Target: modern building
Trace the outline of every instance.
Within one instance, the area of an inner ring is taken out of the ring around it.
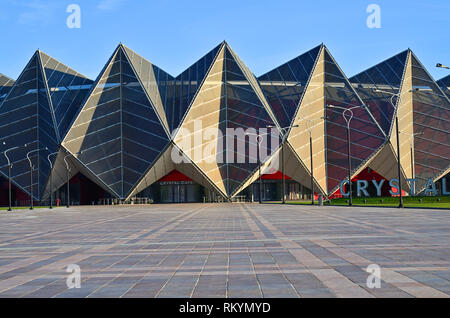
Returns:
[[[447,76],[437,81],[438,84],[447,95],[448,96],[450,96],[450,75]]]
[[[423,193],[428,180],[439,181],[450,172],[450,123],[449,76],[436,83],[410,49],[350,78],[345,75],[326,46],[322,44],[257,78],[227,43],[223,42],[175,78],[120,43],[94,82],[40,51],[36,52],[16,81],[0,75],[0,132],[1,152],[6,151],[12,163],[13,205],[29,204],[30,192],[35,202],[48,201],[51,191],[61,205],[70,198],[73,204],[106,204],[135,201],[146,202],[186,202],[250,200],[280,200],[285,179],[286,200],[310,199],[312,182],[315,195],[340,196],[340,183],[348,178],[349,162],[347,143],[347,127],[350,133],[351,179],[397,179],[397,144],[395,118],[399,118],[399,128],[401,176],[406,194]],[[5,156],[0,156],[0,204],[7,204],[8,163]],[[390,186],[385,182],[382,194],[389,195]],[[418,179],[413,190],[410,179]],[[369,186],[368,190],[372,195],[377,190]]]

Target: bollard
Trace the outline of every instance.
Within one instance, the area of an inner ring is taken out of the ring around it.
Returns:
[[[318,198],[318,202],[319,206],[323,206],[323,196],[321,193]]]

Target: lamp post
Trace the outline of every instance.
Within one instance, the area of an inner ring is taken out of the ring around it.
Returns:
[[[436,66],[438,68],[450,69],[450,67],[442,64],[441,63],[437,63]]]
[[[21,147],[17,146],[8,149],[4,151],[4,156],[6,157],[8,164],[8,188],[9,206],[8,211],[12,211],[12,206],[11,187],[11,173],[12,165],[8,156],[7,153],[10,151],[20,148]],[[6,142],[3,142],[3,145],[6,145]]]
[[[71,170],[67,161],[67,158],[71,156],[78,155],[82,154],[82,151],[80,151],[74,154],[70,153],[69,153],[64,156],[64,161],[66,166],[67,176],[67,198],[66,207],[69,208],[70,208],[70,184],[69,186],[70,178],[70,172]]]
[[[359,108],[362,106],[356,106],[348,108],[332,105],[327,105],[327,107],[332,108],[339,109],[343,110],[342,115],[347,125],[347,141],[348,163],[348,173],[349,195],[349,206],[352,206],[352,196],[353,198],[352,191],[352,187],[351,172],[352,168],[351,163],[351,148],[350,133],[351,135],[350,128],[350,123],[354,116],[353,109]]]
[[[404,134],[409,136],[408,137],[410,144],[411,165],[411,175],[413,180],[414,180],[415,179],[414,160],[414,140],[415,136],[421,135],[424,133],[412,133],[410,134],[400,131],[400,134]]]
[[[287,137],[286,132],[289,128],[295,128],[300,126],[298,125],[294,125],[292,126],[284,127],[280,128],[280,129],[283,134],[282,142],[281,147],[282,159],[281,157],[282,169],[282,204],[286,204],[286,193],[285,174],[285,166],[284,145]],[[266,127],[269,128],[275,128],[275,126],[271,125],[270,125]]]
[[[259,204],[262,204],[262,185],[261,166],[261,162],[262,162],[261,158],[260,147],[264,139],[262,135],[258,134],[255,134],[247,132],[246,131],[245,135],[252,135],[256,136],[256,140],[258,145],[258,156],[257,154],[258,159],[258,163],[259,181]]]
[[[398,112],[398,101],[400,98],[400,94],[398,93],[394,93],[377,89],[375,89],[374,92],[384,93],[392,96],[390,98],[390,103],[395,110],[396,133],[397,143],[397,155],[398,159],[397,166],[398,173],[399,191],[399,204],[398,208],[404,208],[403,201],[401,174],[401,165],[400,144],[399,135],[400,135],[399,131]],[[395,105],[393,99],[397,97],[397,106],[396,103]]]
[[[54,155],[58,154],[58,152],[56,152],[49,154],[47,157],[48,160],[50,165],[50,207],[48,208],[53,209],[53,175],[52,171],[53,167],[53,164],[51,160],[50,159],[51,156]]]
[[[29,162],[30,168],[30,210],[33,210],[33,180],[32,176],[33,172],[33,167],[34,169],[30,156],[31,153],[38,152],[42,150],[48,150],[48,148],[46,146],[45,148],[41,148],[32,150],[28,152],[26,156]],[[29,145],[27,144],[24,146],[26,147]]]
[[[310,166],[311,174],[311,185],[312,201],[312,205],[315,205],[314,190],[314,179],[313,160],[313,150],[312,131],[314,123],[314,120],[307,119],[303,119],[306,121],[307,128],[309,132],[310,136],[310,154],[311,168]],[[324,117],[322,117],[319,119],[324,119]]]

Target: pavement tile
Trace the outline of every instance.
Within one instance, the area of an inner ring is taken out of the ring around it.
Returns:
[[[169,204],[144,206],[76,207],[52,210],[40,209],[32,212],[9,214],[0,210],[0,297],[226,297],[405,297],[450,297],[450,212],[443,210],[410,209],[403,211],[393,208],[353,208],[257,204]],[[67,266],[75,263],[81,267],[81,288],[68,289],[66,285]],[[366,269],[371,263],[381,267],[381,289],[371,289],[366,286],[368,275]]]

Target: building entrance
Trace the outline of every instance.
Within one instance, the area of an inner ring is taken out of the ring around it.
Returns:
[[[195,184],[184,184],[177,183],[173,184],[160,184],[160,203],[177,203],[196,202],[200,202],[199,195],[201,190],[199,185]]]

